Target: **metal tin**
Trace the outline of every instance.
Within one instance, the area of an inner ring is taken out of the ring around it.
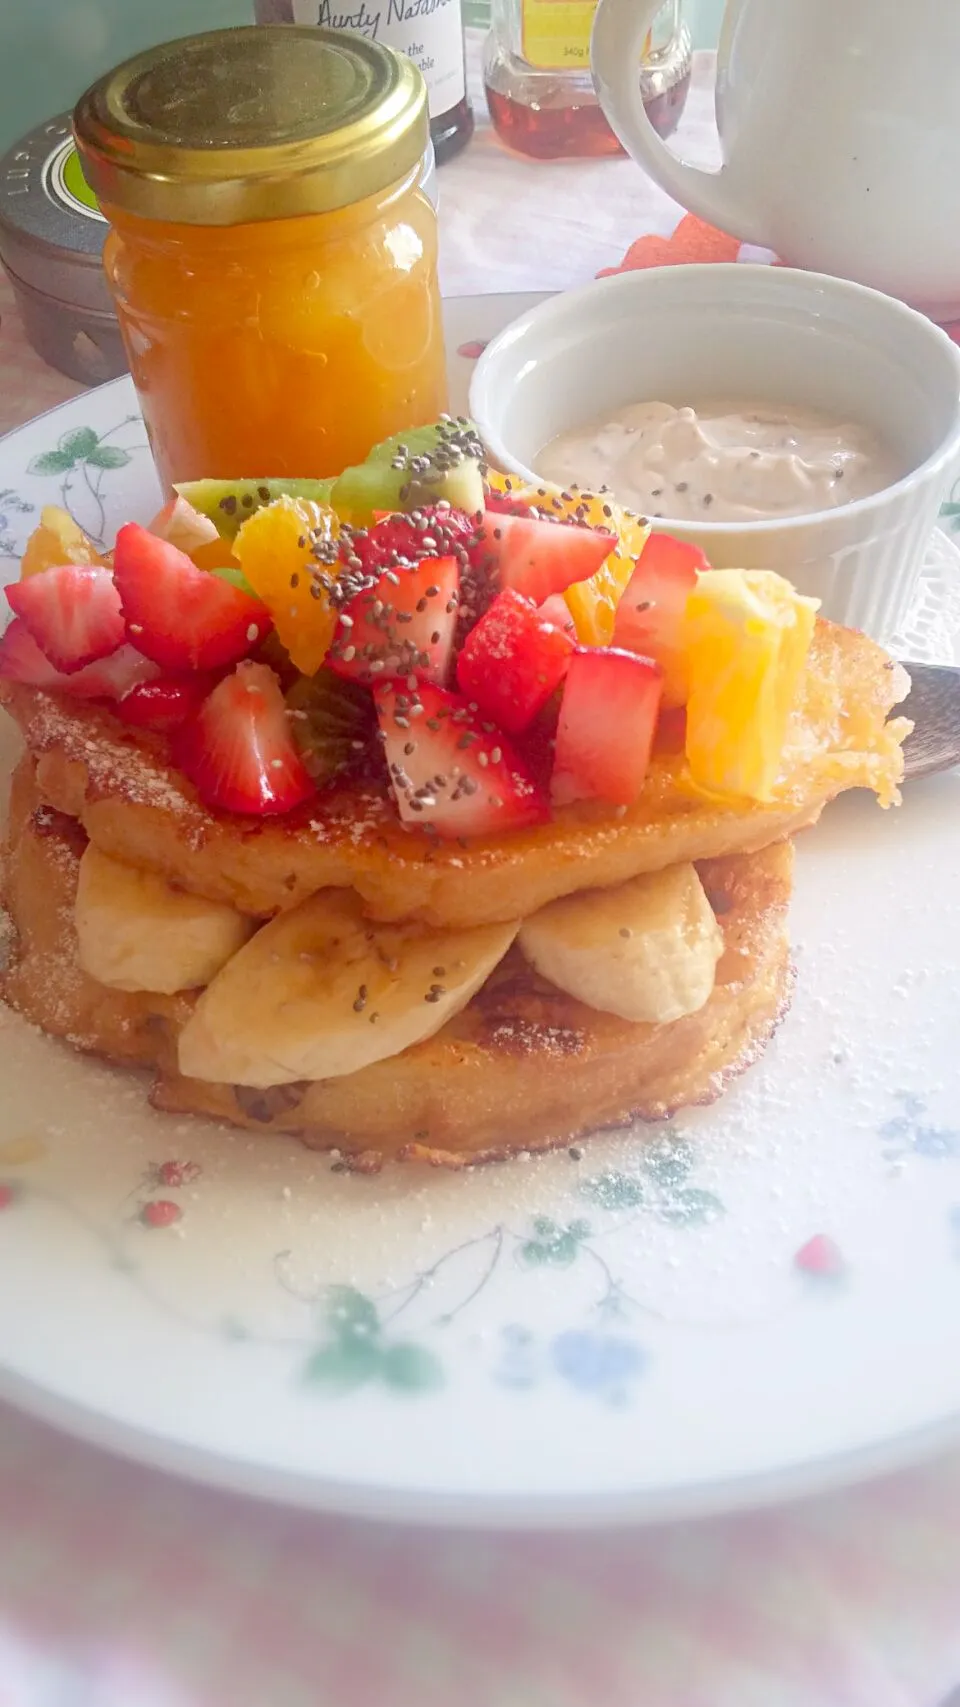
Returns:
[[[84,178],[72,136],[70,115],[60,115],[38,126],[0,158],[0,261],[9,276],[30,343],[42,358],[73,379],[96,384],[126,371],[126,360],[101,260],[107,225]]]
[[[426,86],[416,65],[375,41],[327,29],[249,26],[204,33],[149,49],[105,75],[81,97],[74,114],[74,129],[87,178],[106,208],[182,225],[229,226],[330,211],[358,202],[403,179],[421,163],[429,139]]]

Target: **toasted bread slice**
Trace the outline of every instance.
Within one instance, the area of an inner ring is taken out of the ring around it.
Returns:
[[[13,683],[0,683],[0,695],[38,760],[39,791],[48,804],[81,821],[91,840],[103,851],[254,916],[267,917],[326,887],[354,887],[376,919],[419,919],[437,926],[460,926],[525,917],[559,896],[588,888],[607,886],[678,863],[761,849],[816,821],[825,804],[846,788],[874,789],[883,805],[895,801],[902,772],[901,744],[911,725],[887,715],[909,690],[908,676],[873,641],[855,632],[818,621],[774,802],[705,800],[685,779],[682,755],[656,758],[638,803],[620,814],[592,803],[561,808],[547,825],[497,840],[444,841],[402,825],[386,789],[372,783],[333,786],[298,811],[276,819],[242,819],[205,810],[185,778],[172,767],[164,740],[127,729],[101,707],[61,700]]]
[[[77,822],[52,810],[40,799],[34,761],[24,757],[14,779],[5,860],[4,898],[15,932],[0,995],[38,1026],[84,1050],[158,1071],[153,1100],[161,1108],[204,1115],[266,1133],[296,1133],[311,1148],[338,1148],[372,1167],[384,1156],[420,1158],[455,1165],[548,1147],[637,1116],[649,1121],[718,1096],[726,1079],[756,1059],[788,1004],[792,982],[786,928],[793,855],[788,841],[760,853],[706,861],[698,868],[726,940],[714,991],[700,1011],[668,1025],[632,1024],[584,1006],[537,977],[518,952],[513,950],[466,1009],[430,1040],[349,1076],[261,1091],[184,1079],[177,1071],[177,1037],[193,1006],[191,994],[168,997],[107,990],[78,967],[73,911],[78,865],[87,838]]]

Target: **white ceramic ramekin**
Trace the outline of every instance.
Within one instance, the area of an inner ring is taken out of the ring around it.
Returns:
[[[553,436],[629,403],[656,399],[683,405],[721,396],[817,408],[873,429],[890,447],[903,474],[893,485],[841,508],[792,519],[707,525],[663,518],[657,525],[699,545],[715,567],[772,568],[789,577],[801,591],[821,599],[823,614],[885,640],[897,633],[910,612],[926,544],[949,486],[960,472],[960,350],[928,319],[880,293],[841,280],[780,267],[710,264],[626,272],[547,300],[514,322],[490,343],[475,368],[469,403],[492,460],[503,471],[536,481],[536,457]]]

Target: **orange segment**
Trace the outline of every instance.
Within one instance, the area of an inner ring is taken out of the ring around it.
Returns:
[[[233,555],[254,591],[270,609],[278,636],[296,668],[306,675],[313,675],[324,662],[336,625],[336,617],[326,597],[313,597],[314,578],[310,571],[318,566],[310,548],[310,535],[320,530],[335,539],[339,527],[334,512],[310,500],[283,497],[255,512],[241,527],[232,545]]]
[[[578,489],[565,492],[558,487],[547,483],[535,486],[491,470],[487,476],[488,487],[496,493],[514,498],[519,502],[611,531],[617,536],[617,543],[599,570],[590,580],[578,583],[567,590],[564,596],[574,621],[578,640],[586,645],[608,645],[612,637],[616,609],[649,534],[650,525],[619,505],[608,495],[583,492]]]
[[[21,562],[21,580],[40,573],[49,568],[69,564],[84,566],[103,566],[105,559],[98,552],[93,542],[66,511],[56,506],[47,506],[42,509],[40,523],[28,540]]]

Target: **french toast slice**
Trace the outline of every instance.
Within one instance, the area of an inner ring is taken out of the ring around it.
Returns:
[[[587,1007],[541,980],[514,949],[465,1010],[428,1041],[345,1077],[255,1090],[182,1078],[177,1071],[177,1038],[192,1010],[196,995],[161,996],[109,990],[86,975],[78,963],[73,907],[85,833],[78,821],[48,806],[39,787],[36,761],[25,755],[14,774],[4,856],[3,897],[13,930],[0,996],[42,1029],[82,1050],[157,1072],[152,1099],[161,1108],[202,1115],[265,1133],[295,1133],[310,1147],[340,1150],[370,1168],[387,1156],[458,1165],[542,1149],[635,1117],[651,1120],[718,1096],[726,1080],[756,1060],[788,1005],[793,983],[785,921],[791,886],[792,844],[783,840],[759,853],[705,860],[698,869],[725,938],[714,991],[700,1011],[666,1025],[634,1024]]]
[[[825,804],[847,788],[873,789],[884,806],[895,801],[902,770],[901,744],[911,725],[889,715],[910,689],[907,675],[877,644],[862,634],[818,620],[792,721],[775,798],[771,803],[706,799],[685,780],[682,754],[655,757],[637,804],[620,811],[588,802],[557,809],[549,823],[496,840],[442,841],[417,828],[402,826],[385,784],[343,782],[326,789],[306,806],[278,818],[242,818],[207,810],[173,764],[164,738],[127,728],[101,706],[56,698],[34,688],[2,680],[0,694],[37,762],[39,794],[47,804],[81,822],[87,835],[104,852],[255,917],[267,918],[326,887],[355,887],[371,917],[456,927],[524,917],[562,895],[619,882],[682,862],[755,852],[816,822]]]

